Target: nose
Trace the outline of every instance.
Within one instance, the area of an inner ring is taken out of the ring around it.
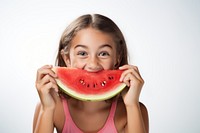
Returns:
[[[87,67],[88,71],[95,72],[99,71],[101,68],[101,67],[99,63],[98,57],[94,56],[90,56],[92,57],[89,57],[87,64]]]

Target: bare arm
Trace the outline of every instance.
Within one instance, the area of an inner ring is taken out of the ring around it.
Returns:
[[[40,99],[40,104],[37,105],[35,112],[33,124],[33,133],[53,133],[54,126],[54,122],[53,120],[54,116],[55,104],[56,91],[57,93],[58,89],[56,82],[54,78],[56,78],[56,74],[51,70],[52,66],[47,65],[37,70],[36,86]]]
[[[41,106],[41,104],[38,104],[36,108],[33,122],[33,133],[53,133],[54,126],[53,123],[53,114],[54,110],[48,109],[49,110],[44,110]]]
[[[148,133],[149,131],[149,130],[148,113],[146,108],[143,104],[139,103],[141,104],[136,104],[132,106],[126,108],[127,112],[127,124],[125,128],[125,132],[128,133]]]
[[[137,67],[135,66],[129,65],[125,65],[119,68],[122,70],[124,70],[124,71],[121,76],[120,81],[125,82],[128,87],[122,93],[123,98],[127,113],[127,124],[125,128],[125,132],[128,133],[148,133],[148,115],[146,107],[142,104],[140,104],[139,99],[140,93],[142,89],[144,82],[144,81],[141,76]]]

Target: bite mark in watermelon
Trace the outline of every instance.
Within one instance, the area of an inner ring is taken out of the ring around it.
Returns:
[[[85,100],[90,101],[99,101],[108,99],[113,97],[123,90],[124,87],[125,89],[126,84],[119,81],[122,71],[120,70],[104,70],[97,72],[89,72],[85,70],[63,67],[54,67],[53,70],[56,74],[57,72],[58,77],[56,81],[61,90],[67,94],[77,99],[85,101]]]

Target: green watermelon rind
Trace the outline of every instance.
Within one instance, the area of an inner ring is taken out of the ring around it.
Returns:
[[[56,81],[58,85],[62,91],[70,96],[79,100],[86,101],[100,101],[107,100],[115,96],[121,92],[126,86],[126,84],[124,83],[118,83],[116,86],[116,88],[102,94],[82,94],[75,91],[69,88],[62,83],[63,82],[58,79],[56,79]]]

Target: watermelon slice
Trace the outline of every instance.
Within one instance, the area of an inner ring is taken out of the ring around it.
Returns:
[[[120,70],[104,70],[97,72],[89,72],[85,70],[63,67],[54,67],[53,70],[56,74],[57,72],[58,77],[56,81],[61,90],[65,93],[77,99],[85,101],[99,101],[108,99],[113,97],[123,90],[124,87],[125,89],[126,84],[120,82],[119,80],[122,73],[122,71]]]

